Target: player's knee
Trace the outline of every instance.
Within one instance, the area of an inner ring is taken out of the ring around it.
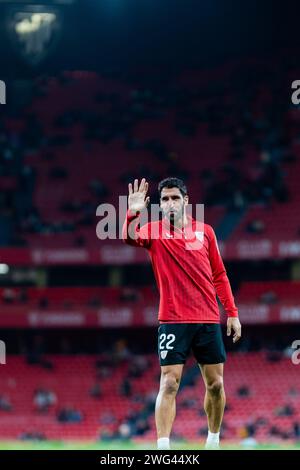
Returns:
[[[218,377],[213,380],[207,383],[207,390],[210,394],[214,396],[218,396],[222,393],[223,389],[223,379],[222,377]]]
[[[169,395],[176,395],[177,392],[179,387],[179,380],[175,377],[177,376],[169,374],[163,377],[162,386],[163,392]]]

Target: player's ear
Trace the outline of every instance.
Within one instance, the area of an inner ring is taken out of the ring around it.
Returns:
[[[184,205],[188,205],[189,199],[188,195],[185,195],[184,198]]]

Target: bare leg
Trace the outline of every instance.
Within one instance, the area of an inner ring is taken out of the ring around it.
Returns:
[[[179,364],[180,365],[162,366],[161,370],[160,389],[156,401],[155,415],[157,434],[158,439],[163,438],[169,438],[176,413],[176,403],[175,399],[179,386],[183,369],[183,365]]]
[[[223,383],[223,364],[214,364],[210,365],[201,365],[201,370],[204,382],[205,382],[206,390],[204,402],[204,408],[207,415],[208,424],[208,428],[210,432],[215,434],[220,432],[221,425],[223,417],[226,399],[225,394]]]

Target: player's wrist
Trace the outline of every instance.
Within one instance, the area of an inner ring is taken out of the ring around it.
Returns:
[[[131,218],[133,219],[139,216],[140,214],[140,210],[136,210],[129,208],[127,212],[127,218]]]

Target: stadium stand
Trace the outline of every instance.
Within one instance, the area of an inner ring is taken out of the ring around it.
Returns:
[[[51,369],[29,364],[22,357],[10,356],[10,368],[3,368],[0,381],[1,389],[1,396],[9,397],[10,408],[5,410],[0,406],[1,437],[9,439],[25,438],[27,433],[38,433],[48,440],[69,439],[112,439],[133,437],[148,442],[155,439],[153,408],[156,394],[156,384],[159,371],[156,355],[142,356],[142,367],[133,373],[132,362],[125,359],[108,364],[106,357],[79,355],[51,355],[46,357],[52,364]],[[293,424],[300,420],[298,404],[300,390],[298,386],[298,371],[289,358],[282,356],[275,360],[263,352],[229,354],[226,372],[227,394],[227,408],[224,429],[224,438],[235,441],[242,438],[249,426],[255,427],[252,433],[258,441],[264,441],[271,433],[272,426],[278,428],[278,434],[274,433],[273,439],[294,439]],[[190,361],[182,381],[181,390],[178,397],[177,417],[174,427],[174,436],[195,441],[202,439],[206,432],[206,418],[201,412],[204,389],[199,372]],[[37,389],[52,391],[57,398],[57,402],[43,410],[38,410],[34,403],[34,394]],[[58,414],[64,408],[78,410],[82,420],[58,421]],[[100,384],[101,392],[99,397],[91,397],[91,391],[97,380]],[[122,392],[122,384],[127,377],[131,389],[126,393]],[[128,435],[122,435],[122,428],[125,424],[129,426]],[[237,393],[242,385],[248,393]],[[146,421],[147,426],[141,427],[141,421]],[[278,380],[284,374],[286,381]]]

